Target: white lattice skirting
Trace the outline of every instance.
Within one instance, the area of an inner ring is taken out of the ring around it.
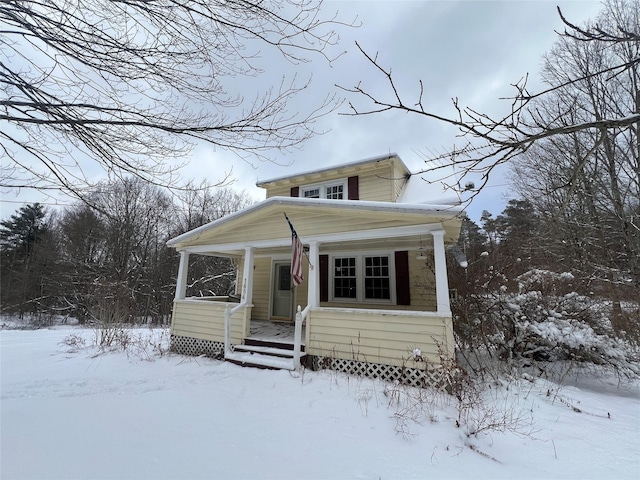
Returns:
[[[180,354],[194,356],[204,355],[209,357],[218,358],[223,357],[224,347],[224,343],[215,341],[204,340],[190,337],[171,335],[171,351]]]
[[[324,356],[308,356],[306,362],[308,367],[314,370],[328,369],[345,373],[351,375],[377,378],[387,381],[395,381],[417,387],[430,387],[445,391],[449,391],[451,384],[450,377],[442,367],[434,366],[424,369],[396,366],[335,358]],[[214,358],[224,358],[224,343],[215,341],[204,340],[190,337],[171,335],[171,351],[180,354],[194,356],[203,355]]]
[[[313,370],[328,369],[346,373],[350,375],[363,376],[371,378],[378,378],[387,381],[396,381],[400,383],[417,387],[429,387],[436,388],[443,391],[449,391],[451,385],[450,378],[442,367],[438,366],[433,366],[427,369],[423,369],[388,365],[372,363],[321,356],[314,356],[308,359],[308,363]]]

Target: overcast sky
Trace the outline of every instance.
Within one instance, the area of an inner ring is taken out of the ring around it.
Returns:
[[[383,84],[383,80],[355,47],[355,40],[369,53],[378,55],[380,64],[391,67],[401,89],[409,94],[416,93],[419,78],[425,85],[425,106],[435,112],[452,115],[451,97],[459,97],[461,105],[487,112],[502,112],[508,110],[510,102],[498,99],[515,93],[511,86],[528,72],[530,91],[537,91],[537,76],[542,56],[558,37],[553,31],[563,29],[555,7],[560,6],[567,18],[579,23],[596,16],[600,8],[600,2],[580,1],[540,1],[327,1],[324,8],[329,11],[339,11],[342,19],[347,20],[357,17],[362,27],[341,31],[341,48],[347,52],[329,68],[313,63],[313,92],[298,100],[303,104],[320,100],[319,96],[335,84],[351,87],[362,81],[364,86],[374,91],[389,93]],[[401,113],[388,113],[365,117],[356,117],[333,114],[323,119],[318,126],[331,131],[304,144],[302,149],[278,158],[288,167],[259,162],[254,168],[237,161],[231,154],[200,147],[192,155],[192,172],[207,170],[215,177],[230,162],[234,163],[235,188],[245,189],[258,200],[264,197],[261,189],[254,188],[256,181],[377,156],[391,152],[397,153],[412,171],[424,169],[424,158],[431,152],[441,153],[460,141],[456,130],[434,121]],[[504,207],[506,198],[513,198],[506,179],[499,171],[488,187],[469,207],[468,213],[476,222],[484,208],[497,216]],[[349,112],[346,102],[338,112]],[[296,69],[308,74],[308,65]],[[346,100],[358,100],[348,96]]]
[[[355,40],[370,54],[377,53],[380,64],[392,68],[400,89],[412,99],[421,78],[425,85],[424,104],[431,111],[449,116],[453,114],[451,97],[459,97],[460,105],[491,113],[507,111],[510,103],[498,99],[515,93],[511,85],[529,72],[529,91],[536,91],[537,77],[542,55],[550,48],[557,37],[554,31],[563,29],[555,7],[559,4],[567,18],[577,23],[595,17],[600,8],[600,2],[578,1],[325,1],[324,9],[329,15],[338,10],[341,20],[362,22],[361,28],[341,29],[339,50],[346,52],[329,67],[325,62],[317,61],[297,66],[273,61],[266,51],[263,60],[269,76],[277,80],[286,69],[302,78],[313,75],[312,87],[291,106],[305,111],[310,105],[319,104],[326,93],[335,91],[335,84],[351,87],[360,82],[369,90],[388,94],[382,78],[355,47]],[[456,137],[456,130],[420,117],[399,113],[389,113],[363,117],[346,116],[334,113],[318,121],[317,128],[328,132],[305,143],[302,148],[283,156],[274,152],[273,157],[281,166],[268,162],[244,163],[231,153],[204,146],[195,148],[183,173],[185,177],[217,179],[233,165],[234,188],[246,191],[257,200],[264,198],[264,192],[255,186],[256,181],[373,157],[392,152],[398,153],[412,171],[423,170],[425,155],[443,152],[461,142]],[[500,171],[467,211],[476,222],[484,208],[495,215],[504,209],[505,198],[512,198],[507,181]],[[5,218],[18,207],[15,196],[3,194],[1,218]],[[42,199],[25,193],[18,200],[37,201]],[[338,112],[348,112],[346,101]],[[346,100],[359,100],[348,96]]]

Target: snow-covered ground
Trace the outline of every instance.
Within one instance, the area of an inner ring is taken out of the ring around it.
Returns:
[[[89,345],[95,332],[74,327],[59,327],[48,330],[0,330],[1,366],[1,479],[329,479],[520,478],[605,479],[640,478],[640,396],[637,383],[622,389],[595,380],[588,386],[558,386],[541,380],[509,382],[484,392],[496,408],[492,418],[502,418],[501,413],[507,411],[518,432],[490,431],[467,437],[468,425],[456,426],[457,410],[452,398],[413,390],[390,387],[381,382],[324,372],[305,371],[302,375],[245,368],[214,360],[169,354],[148,358],[152,351],[98,353],[94,346],[74,349],[63,343],[71,335],[82,335]],[[163,332],[141,329],[136,335],[159,335]],[[410,401],[399,408],[394,401],[401,397]]]

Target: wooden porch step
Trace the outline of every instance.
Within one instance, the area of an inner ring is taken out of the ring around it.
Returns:
[[[234,352],[244,352],[265,354],[265,355],[284,358],[293,358],[293,349],[283,348],[276,348],[268,346],[260,345],[249,345],[246,344],[242,345],[234,345]],[[307,354],[301,351],[301,357]]]
[[[257,353],[236,351],[234,352],[229,352],[225,354],[225,360],[238,365],[243,366],[272,369],[295,370],[293,358],[285,358]]]
[[[247,337],[249,338],[245,338],[243,346],[252,346],[267,347],[286,350],[294,350],[294,342],[283,342],[275,340],[267,340],[251,337]],[[305,352],[305,346],[303,343],[301,346],[301,352]]]

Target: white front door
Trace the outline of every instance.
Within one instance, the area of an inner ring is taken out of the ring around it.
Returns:
[[[291,274],[290,272],[291,266],[290,262],[277,262],[274,264],[273,281],[272,304],[272,317],[282,320],[286,319],[291,320],[292,316],[292,291]]]

